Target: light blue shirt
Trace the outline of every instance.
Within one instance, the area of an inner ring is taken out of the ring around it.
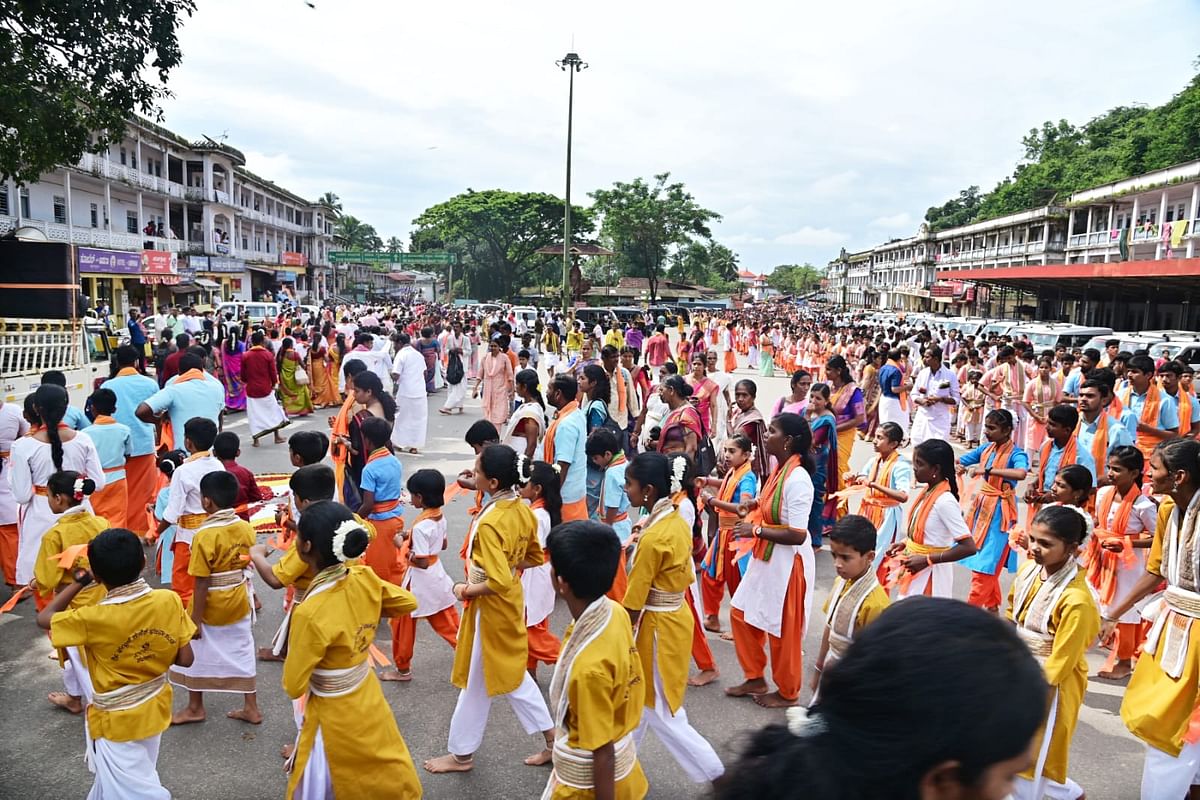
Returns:
[[[1079,392],[1082,381],[1082,372],[1079,368],[1075,368],[1067,377],[1064,384],[1063,393],[1069,396],[1078,397]]]
[[[400,499],[401,493],[403,471],[401,462],[394,456],[390,455],[368,462],[363,470],[360,485],[363,492],[372,492],[376,503],[380,503]],[[369,514],[369,519],[382,520],[402,516],[402,508],[399,504],[389,511],[376,511]]]
[[[554,461],[566,463],[569,467],[562,479],[561,494],[564,503],[574,503],[586,498],[586,427],[585,414],[580,411],[575,411],[560,419],[555,430],[553,439]]]
[[[1108,423],[1107,434],[1107,445],[1106,454],[1110,454],[1118,447],[1134,445],[1134,438],[1130,433],[1123,419],[1110,419]],[[1089,423],[1081,418],[1077,431],[1078,443],[1078,449],[1082,452],[1086,451],[1091,458],[1092,447],[1100,419],[1099,415],[1095,422]],[[1122,418],[1128,413],[1123,410]],[[1108,414],[1107,409],[1101,414]],[[1104,465],[1095,465],[1099,467]]]
[[[1160,390],[1159,395],[1160,399],[1159,418],[1156,427],[1162,430],[1178,429],[1179,425],[1178,410],[1178,399]],[[1125,407],[1130,413],[1125,421],[1127,425],[1132,425],[1131,433],[1136,440],[1137,425],[1141,420],[1142,411],[1145,404],[1146,395],[1137,395],[1130,386],[1129,397]]]
[[[132,443],[130,428],[118,422],[106,424],[94,424],[83,433],[93,441],[108,483],[126,478],[125,467],[126,458],[131,455]]]
[[[145,401],[155,414],[167,411],[172,426],[176,448],[182,448],[184,440],[184,429],[187,421],[198,416],[219,423],[220,415],[224,408],[225,392],[222,383],[207,375],[204,379],[178,382],[178,376]]]
[[[1046,459],[1043,486],[1039,488],[1044,492],[1049,492],[1059,468],[1063,453],[1066,448],[1060,448],[1052,443],[1050,452]],[[1089,449],[1082,447],[1082,437],[1079,437],[1075,463],[1086,468],[1092,474],[1093,487],[1096,482],[1096,465]],[[1112,425],[1111,428],[1118,428],[1120,425]]]
[[[627,542],[632,532],[632,522],[628,515],[630,504],[625,489],[625,475],[627,462],[614,466],[606,467],[601,490],[601,500],[603,508],[599,509],[600,522],[610,509],[615,509],[618,515],[622,513],[626,514],[626,518],[613,523],[612,527],[620,539],[622,543]]]
[[[83,411],[73,406],[68,406],[64,415],[63,422],[73,430],[80,431],[90,426],[92,424]]]
[[[118,399],[114,417],[119,422],[129,428],[133,443],[131,455],[135,457],[153,453],[155,449],[154,434],[154,425],[138,420],[135,413],[138,406],[159,391],[157,383],[153,378],[139,374],[116,377],[104,382],[101,387],[113,391]]]

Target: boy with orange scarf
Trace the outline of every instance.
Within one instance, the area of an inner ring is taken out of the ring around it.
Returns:
[[[1117,394],[1122,406],[1132,413],[1131,421],[1136,419],[1135,426],[1130,432],[1134,435],[1137,448],[1141,451],[1148,464],[1149,458],[1154,449],[1160,442],[1173,436],[1179,429],[1178,401],[1169,394],[1163,391],[1155,380],[1155,368],[1153,360],[1149,356],[1139,355],[1130,358],[1126,370],[1128,385]]]
[[[1092,454],[1088,449],[1080,447],[1078,438],[1075,434],[1079,421],[1079,413],[1073,405],[1061,404],[1049,408],[1045,429],[1047,437],[1040,448],[1035,481],[1027,488],[1024,498],[1027,508],[1025,529],[1028,530],[1033,518],[1045,503],[1052,499],[1051,490],[1056,475],[1067,466],[1077,464],[1087,469],[1096,484],[1097,466]]]

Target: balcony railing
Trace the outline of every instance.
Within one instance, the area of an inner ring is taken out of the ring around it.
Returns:
[[[1062,242],[1058,240],[1052,240],[1048,249],[1043,241],[1037,241],[1020,244],[1011,244],[965,250],[956,253],[940,254],[937,259],[939,264],[959,263],[999,258],[1006,258],[1041,253],[1047,250],[1054,251],[1062,250]]]

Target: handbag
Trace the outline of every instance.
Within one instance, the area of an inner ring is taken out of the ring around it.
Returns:
[[[464,369],[460,355],[456,352],[450,354],[446,371],[445,378],[448,385],[458,385],[464,379]]]
[[[310,385],[310,377],[307,371],[302,367],[297,367],[295,374],[295,380],[298,386],[306,386]]]

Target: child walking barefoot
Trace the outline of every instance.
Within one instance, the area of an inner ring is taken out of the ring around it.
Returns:
[[[555,593],[549,562],[540,566],[524,569],[521,578],[525,601],[526,624],[529,650],[527,668],[536,681],[537,663],[554,665],[559,657],[561,642],[549,629],[549,616],[554,609]],[[555,467],[545,462],[535,461],[532,466],[529,480],[520,490],[521,497],[528,501],[537,521],[539,544],[544,548],[549,531],[561,523],[561,505],[560,482]]]

